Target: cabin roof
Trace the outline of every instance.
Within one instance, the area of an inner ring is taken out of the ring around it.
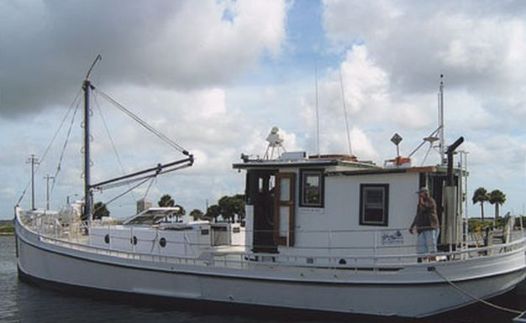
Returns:
[[[330,171],[326,173],[329,175],[349,175],[347,176],[356,175],[381,174],[411,173],[441,173],[446,172],[445,168],[434,166],[425,166],[421,167],[392,167],[386,168],[364,169],[344,170],[340,170]]]
[[[265,169],[288,168],[322,168],[338,166],[346,170],[365,169],[369,170],[372,169],[381,169],[372,163],[366,162],[353,161],[337,157],[332,158],[307,158],[290,160],[284,159],[265,160],[261,159],[247,160],[242,163],[233,163],[233,169]]]

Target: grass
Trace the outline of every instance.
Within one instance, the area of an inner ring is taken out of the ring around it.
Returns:
[[[14,228],[13,224],[11,220],[4,221],[0,220],[0,235],[10,235],[14,234]]]

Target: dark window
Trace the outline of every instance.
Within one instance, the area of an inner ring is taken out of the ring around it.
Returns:
[[[131,244],[136,245],[137,245],[138,240],[136,236],[133,236],[130,240]]]
[[[301,180],[300,183],[301,186],[300,191],[300,206],[305,207],[324,207],[324,183],[323,170],[301,170],[300,173]]]
[[[110,240],[110,238],[109,234],[106,234],[104,238],[105,243],[108,244],[109,244]]]
[[[360,184],[360,225],[367,225],[388,226],[388,208],[389,184]]]
[[[159,243],[161,247],[165,247],[167,242],[166,239],[167,238],[162,237],[159,241]]]

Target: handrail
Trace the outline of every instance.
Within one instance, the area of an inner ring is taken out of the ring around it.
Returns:
[[[249,260],[255,256],[278,260],[280,265],[289,265],[298,266],[298,260],[315,259],[311,265],[305,261],[301,262],[301,266],[319,267],[320,263],[336,268],[345,268],[355,265],[373,264],[377,267],[401,266],[416,263],[416,259],[424,255],[415,253],[391,254],[383,254],[361,255],[357,254],[339,255],[289,255],[265,253],[253,253],[249,251],[241,252],[219,252],[208,245],[184,242],[184,244],[192,246],[206,246],[210,249],[200,249],[201,254],[196,256],[170,255],[155,254],[104,248],[76,242],[42,234],[23,223],[17,213],[17,221],[22,225],[24,229],[38,237],[40,241],[88,252],[113,256],[117,256],[121,258],[135,259],[167,263],[189,263],[206,266],[217,265],[220,259],[227,267],[231,264],[243,267],[249,263],[254,264],[265,264],[265,262],[254,262]],[[526,248],[526,237],[523,237],[508,243],[498,244],[482,247],[463,249],[447,252],[440,252],[432,255],[444,258],[451,262],[475,258],[487,257],[521,251]],[[413,245],[404,245],[400,246],[377,246],[374,248],[396,249],[409,248]],[[345,248],[350,251],[357,250],[370,250],[374,247]],[[233,256],[239,256],[240,260],[226,259]],[[342,258],[347,260],[345,264],[338,263]],[[141,239],[141,241],[156,241],[150,240]],[[248,247],[243,244],[238,247]],[[408,258],[412,261],[403,261]],[[319,249],[328,249],[320,247]],[[210,257],[202,257],[208,255]]]

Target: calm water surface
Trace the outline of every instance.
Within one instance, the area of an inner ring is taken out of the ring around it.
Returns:
[[[17,274],[14,237],[0,237],[0,322],[154,322],[158,323],[165,322],[227,322],[231,323],[244,322],[351,322],[361,323],[384,322],[423,322],[427,323],[450,322],[463,323],[488,322],[510,322],[515,315],[498,311],[483,305],[473,305],[463,309],[422,320],[408,320],[355,315],[336,317],[322,314],[310,315],[301,315],[297,313],[258,310],[244,311],[240,314],[231,309],[227,312],[216,309],[177,308],[177,304],[169,307],[152,304],[147,305],[119,303],[112,301],[70,295],[50,290],[41,289],[23,282],[18,281]],[[507,294],[491,301],[500,305],[521,310],[526,310],[526,283],[522,283],[518,288]]]

